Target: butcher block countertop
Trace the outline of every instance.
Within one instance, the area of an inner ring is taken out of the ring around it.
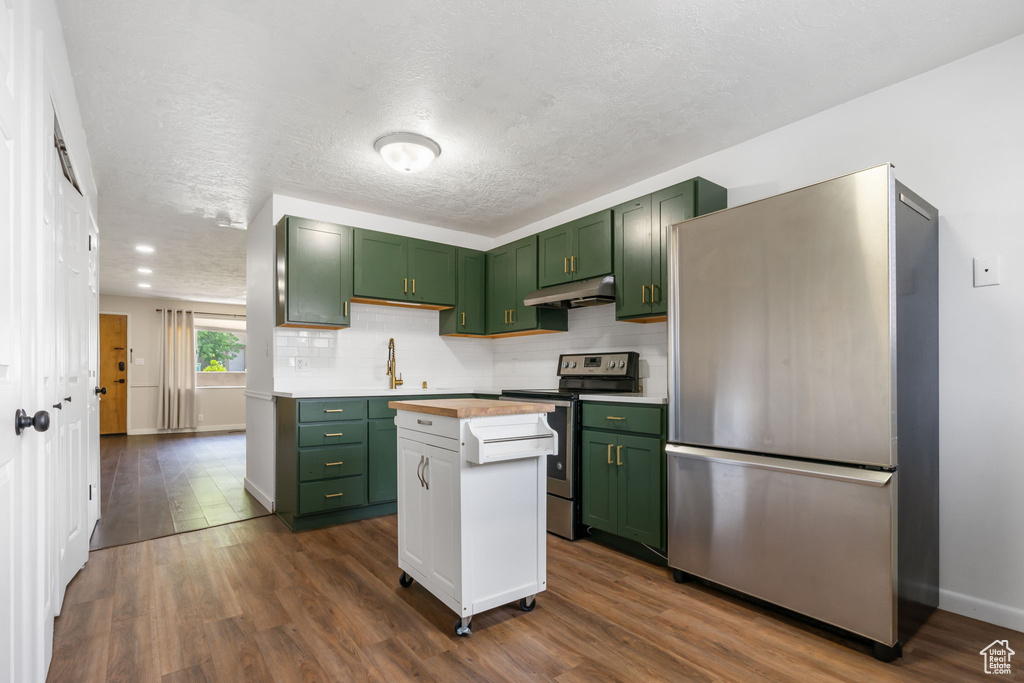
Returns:
[[[488,417],[510,415],[544,413],[555,411],[555,406],[544,403],[528,403],[513,401],[503,401],[484,399],[434,399],[430,400],[392,401],[387,405],[393,409],[457,418]]]

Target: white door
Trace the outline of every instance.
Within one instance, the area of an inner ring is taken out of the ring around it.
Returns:
[[[432,446],[427,446],[427,460],[421,473],[426,485],[428,504],[428,535],[432,542],[430,561],[430,574],[439,588],[455,599],[460,599],[461,579],[461,529],[459,509],[460,505],[459,495],[460,453]]]
[[[88,342],[88,382],[86,386],[88,435],[87,442],[88,511],[87,516],[86,536],[90,537],[100,516],[99,502],[100,498],[99,404],[100,400],[95,390],[99,380],[99,317],[98,266],[98,228],[89,216],[88,271],[88,309],[86,322]]]
[[[398,444],[398,512],[399,526],[398,531],[399,559],[403,566],[426,575],[429,569],[429,551],[430,547],[427,501],[427,492],[421,479],[420,474],[426,460],[427,445],[400,437]]]
[[[60,613],[66,586],[87,560],[89,535],[88,518],[89,451],[87,402],[92,398],[90,371],[90,328],[88,317],[92,299],[89,278],[89,222],[84,199],[61,172],[57,172],[56,203],[56,298],[54,309],[56,316],[56,360],[58,393],[53,410],[57,457],[54,467],[57,519],[56,530],[58,540],[57,553],[58,579],[54,597],[55,613]]]

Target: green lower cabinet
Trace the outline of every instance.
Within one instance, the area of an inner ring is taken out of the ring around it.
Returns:
[[[368,445],[369,449],[368,480],[369,502],[376,503],[397,500],[397,428],[392,418],[372,420],[368,421]]]
[[[365,505],[367,501],[365,476],[360,475],[353,477],[347,477],[299,484],[299,497],[298,513],[303,515]]]
[[[582,518],[585,525],[657,548],[665,548],[665,491],[664,442],[659,437],[621,434],[584,429],[582,435]]]

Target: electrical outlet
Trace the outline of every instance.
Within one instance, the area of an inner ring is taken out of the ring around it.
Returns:
[[[296,358],[296,370],[309,370],[309,360],[304,358]]]
[[[974,287],[979,287],[990,286],[999,284],[999,256],[990,256],[988,257],[977,257],[973,259],[974,271]]]
[[[198,420],[199,422],[203,422],[204,420],[204,416],[203,414],[199,414],[198,416]]]

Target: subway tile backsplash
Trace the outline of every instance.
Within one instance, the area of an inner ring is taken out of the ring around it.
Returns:
[[[569,332],[493,340],[438,336],[438,312],[406,308],[352,304],[352,326],[345,330],[306,330],[290,328],[275,328],[275,387],[279,389],[340,390],[385,389],[390,385],[385,373],[388,339],[395,338],[397,366],[409,389],[419,388],[424,380],[432,388],[494,387],[499,388],[553,388],[557,386],[556,363],[559,353],[585,351],[603,352],[631,350],[639,351],[645,394],[664,395],[667,390],[667,328],[665,323],[638,324],[615,322],[613,304],[569,311]]]

